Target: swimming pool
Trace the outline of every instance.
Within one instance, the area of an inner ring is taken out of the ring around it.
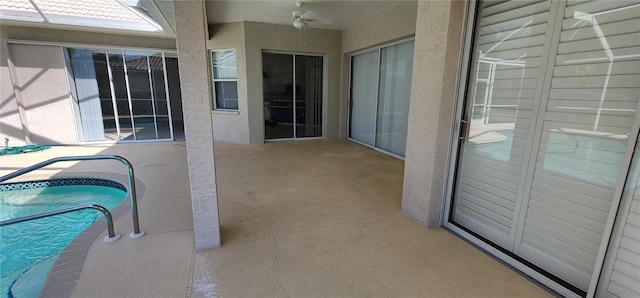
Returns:
[[[82,210],[1,227],[0,228],[0,297],[37,297],[45,284],[47,276],[60,252],[77,236],[103,215],[95,210]],[[51,210],[55,210],[87,203],[99,204],[111,210],[120,204],[126,196],[126,189],[119,183],[101,179],[81,178],[70,178],[24,183],[5,184],[0,187],[0,221]]]

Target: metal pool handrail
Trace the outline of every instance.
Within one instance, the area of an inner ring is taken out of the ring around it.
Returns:
[[[108,209],[100,205],[96,204],[86,204],[55,210],[49,211],[8,220],[0,221],[0,226],[4,226],[18,223],[22,222],[46,217],[56,215],[72,212],[85,209],[94,209],[99,211],[103,213],[106,219],[107,225],[108,235],[103,238],[104,242],[112,242],[120,238],[120,234],[115,234],[114,229],[113,223],[112,216]]]
[[[140,230],[139,225],[137,202],[134,171],[133,167],[129,161],[123,157],[116,155],[91,155],[89,156],[68,156],[56,157],[33,165],[0,177],[0,183],[1,183],[14,178],[49,165],[57,162],[70,161],[100,160],[104,160],[108,159],[117,160],[126,166],[128,171],[128,185],[129,183],[128,192],[131,203],[131,209],[133,221],[133,232],[129,234],[129,237],[135,239],[144,236],[145,232]]]

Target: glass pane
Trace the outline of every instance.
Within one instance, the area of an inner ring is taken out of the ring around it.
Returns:
[[[473,46],[466,98],[467,104],[467,117],[471,119],[466,139],[461,148],[455,192],[453,202],[453,220],[483,237],[509,250],[513,248],[516,227],[518,222],[514,218],[518,204],[524,194],[520,184],[524,183],[529,160],[525,158],[527,150],[532,144],[532,135],[535,124],[536,100],[535,90],[543,84],[541,68],[545,62],[543,55],[544,42],[549,30],[550,1],[512,1],[502,4],[496,1],[485,1],[480,4],[475,30],[476,34]]]
[[[224,50],[222,51],[213,51],[212,55],[214,74],[214,79],[237,79],[237,70],[236,57],[235,50]]]
[[[149,76],[148,72],[149,68],[147,56],[144,52],[125,51],[126,65],[130,91],[132,99],[151,99],[151,94]]]
[[[100,141],[105,139],[104,116],[109,117],[113,117],[113,109],[110,105],[111,101],[108,76],[105,76],[107,68],[104,53],[102,52],[85,49],[67,49],[67,63],[72,79],[70,87],[71,94],[73,97],[77,115],[80,118],[78,124],[79,137],[81,141]],[[107,86],[106,93],[103,87]]]
[[[640,268],[640,248],[637,241],[638,229],[638,224],[640,221],[640,212],[637,211],[640,204],[640,137],[636,142],[631,164],[626,179],[625,187],[622,196],[618,213],[616,217],[614,231],[611,236],[602,273],[599,278],[598,288],[594,297],[631,297],[640,292],[640,274],[630,274],[629,268]],[[619,285],[627,285],[628,287],[621,286]],[[635,287],[635,290],[629,291]]]
[[[110,86],[110,81],[109,77],[105,51],[101,50],[93,50],[93,55],[94,65],[98,86],[101,105],[104,131],[105,135],[105,139],[117,140],[117,130],[115,124],[115,114],[114,112]]]
[[[168,113],[167,100],[163,99],[158,99],[155,101],[156,111],[156,115],[159,116],[168,116]]]
[[[171,117],[174,134],[174,139],[179,140],[184,140],[184,129],[182,111],[182,103],[180,86],[178,61],[177,56],[171,56],[167,53],[165,53],[165,61],[167,72],[167,77],[171,110]]]
[[[158,138],[161,139],[170,139],[171,137],[171,133],[169,123],[169,118],[167,117],[157,117],[156,119],[158,131]]]
[[[131,103],[134,115],[135,116],[153,116],[154,112],[153,111],[152,99],[132,99]]]
[[[409,101],[410,100],[414,41],[409,41],[404,43],[395,45],[381,49],[381,54],[377,117],[376,142],[375,146],[392,153],[401,156],[405,154],[408,119]]]
[[[120,131],[120,138],[121,140],[134,141],[135,139],[133,133],[133,126],[130,117],[121,117],[123,116],[119,117]]]
[[[323,61],[323,57],[295,55],[296,95],[296,138],[309,137],[322,137],[322,105]]]
[[[116,100],[116,104],[118,111],[119,116],[122,117],[129,118],[130,113],[129,106],[129,100],[125,98],[126,99],[118,99]]]
[[[632,26],[640,21],[640,8],[635,1],[572,1],[560,3],[561,11],[555,11],[548,1],[484,1],[478,15],[467,96],[467,114],[472,120],[466,141],[461,148],[453,206],[454,222],[511,252],[555,277],[576,293],[584,295],[590,284],[600,251],[606,224],[612,216],[610,209],[625,181],[620,175],[630,166],[624,163],[625,153],[635,147],[629,140],[629,135],[637,134],[638,108],[640,101],[640,43],[638,26]],[[564,17],[557,23],[553,22],[555,14]],[[550,84],[543,86],[542,80],[547,80]]]
[[[263,53],[263,80],[264,100],[265,138],[269,139],[290,138],[294,138],[293,123],[293,55]]]
[[[222,82],[215,82],[214,87],[215,91],[216,103],[216,108],[221,109],[238,109],[238,102],[237,81],[224,81]]]
[[[118,122],[120,126],[120,134],[119,138],[123,140],[134,140],[133,135],[133,129],[131,124],[130,111],[127,88],[125,77],[124,61],[122,51],[118,50],[108,50],[109,66],[111,70],[113,80],[112,81],[116,97],[116,102],[118,118]]]
[[[162,58],[162,54],[154,54],[149,56],[149,60],[151,68],[151,72],[154,98],[158,99],[166,99],[165,85],[164,76],[164,70]]]
[[[373,146],[375,141],[376,117],[377,93],[377,84],[379,68],[379,51],[373,51],[352,57],[351,64],[351,86],[349,128],[349,137],[353,139]]]
[[[134,118],[136,133],[136,139],[138,140],[153,139],[157,138],[156,134],[156,130],[155,121],[154,117],[149,117],[135,116]]]
[[[538,121],[542,121],[542,134],[540,144],[536,146],[537,156],[522,238],[519,248],[521,256],[583,290],[588,289],[612,202],[615,198],[616,190],[624,180],[620,175],[624,156],[635,144],[629,142],[629,135],[635,133],[633,126],[638,114],[636,109],[640,101],[640,39],[640,26],[629,26],[630,22],[640,24],[640,8],[637,1],[603,1],[595,5],[591,3],[569,2],[565,10],[560,39],[551,78],[551,85],[546,106]],[[574,239],[585,233],[592,234],[586,239]],[[545,259],[540,257],[541,248],[546,253]]]

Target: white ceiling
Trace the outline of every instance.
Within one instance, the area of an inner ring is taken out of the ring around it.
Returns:
[[[291,19],[291,12],[297,10],[296,1],[284,0],[273,1],[263,0],[259,1],[253,0],[206,0],[206,6],[208,23],[212,24],[233,22],[240,21],[250,21],[275,24],[278,23],[287,24]],[[342,30],[369,18],[392,8],[407,0],[386,0],[382,1],[358,0],[331,1],[319,0],[308,0],[304,1],[303,11],[311,10],[319,14],[320,18],[333,20],[332,24],[311,23],[310,26],[316,28]]]

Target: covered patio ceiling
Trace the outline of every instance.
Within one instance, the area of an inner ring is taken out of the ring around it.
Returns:
[[[291,20],[293,11],[297,10],[296,1],[289,0],[283,1],[217,0],[207,0],[206,4],[208,24],[212,24],[242,21],[249,21],[273,24],[288,24]],[[378,1],[356,0],[335,1],[305,0],[302,8],[303,12],[310,10],[318,14],[317,19],[331,20],[330,24],[326,23],[312,22],[308,26],[315,28],[342,30],[373,16],[388,10],[407,1],[396,0]],[[168,0],[155,0],[159,2]]]

